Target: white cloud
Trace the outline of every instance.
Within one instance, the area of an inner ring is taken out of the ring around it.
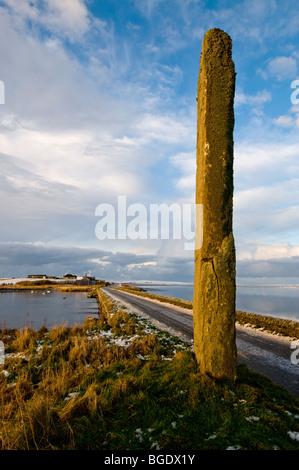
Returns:
[[[28,186],[32,185],[36,178],[55,184],[71,185],[81,191],[82,203],[94,204],[90,208],[92,212],[102,197],[114,197],[120,190],[122,194],[133,195],[146,188],[144,167],[151,163],[157,157],[148,149],[154,137],[169,141],[172,124],[177,125],[175,132],[180,126],[179,122],[157,115],[153,118],[149,115],[144,115],[138,120],[140,109],[136,112],[136,105],[133,100],[112,98],[109,94],[104,95],[84,68],[73,57],[69,57],[59,42],[49,48],[49,40],[45,44],[37,38],[27,36],[24,41],[24,32],[16,30],[10,16],[4,10],[1,18],[0,37],[1,41],[8,41],[15,52],[13,59],[7,48],[1,48],[0,57],[7,85],[7,102],[5,107],[0,108],[0,148],[2,152],[13,157],[17,157],[27,171]],[[156,127],[160,118],[164,124],[165,135]],[[21,6],[29,8],[29,2],[22,1]],[[67,8],[71,8],[68,3],[61,5]],[[13,0],[10,5],[17,6]],[[140,108],[138,96],[136,102]]]
[[[299,178],[293,178],[279,183],[253,187],[242,190],[236,191],[234,199],[234,207],[237,212],[244,211],[247,213],[255,213],[257,214],[267,210],[286,210],[286,205],[290,209],[294,201],[299,201]]]
[[[90,262],[98,264],[102,266],[106,266],[112,263],[110,262],[112,261],[106,261],[102,259],[98,258],[92,258],[91,257]]]
[[[290,258],[295,256],[299,256],[299,245],[295,245],[285,242],[280,243],[266,244],[249,245],[245,246],[238,254],[238,260],[265,260],[286,258]]]
[[[268,63],[267,68],[268,73],[279,81],[287,80],[287,79],[291,80],[296,77],[297,69],[297,65],[296,61],[293,57],[289,57],[281,56],[270,60]]]
[[[49,17],[45,21],[52,27],[57,28],[60,32],[65,31],[63,32],[70,36],[77,35],[82,35],[87,31],[89,26],[88,11],[84,2],[84,0],[49,0],[47,3]]]
[[[36,0],[31,1],[29,0],[4,0],[2,3],[10,8],[11,10],[15,15],[15,19],[29,19],[32,21],[36,21],[38,20],[40,15],[38,5]]]
[[[235,175],[234,180],[235,184],[234,203],[234,232],[239,255],[247,251],[248,242],[251,241],[254,246],[271,244],[280,242],[297,244],[299,229],[298,208],[299,194],[299,171],[298,160],[299,154],[296,134],[288,136],[288,140],[279,130],[274,140],[272,133],[265,133],[262,140],[238,142],[235,147]]]
[[[235,103],[235,108],[245,105],[251,107],[251,112],[256,115],[259,116],[263,114],[263,106],[267,103],[271,102],[272,98],[271,93],[267,90],[263,90],[259,91],[254,95],[245,94],[242,90],[238,89],[236,91],[234,105]]]
[[[190,197],[194,200],[195,185],[196,179],[195,177],[196,173],[196,148],[192,151],[188,152],[182,152],[171,157],[170,160],[171,164],[180,171],[180,176],[176,180],[176,184],[179,190]]]
[[[294,120],[291,116],[287,115],[283,115],[281,116],[280,116],[276,119],[274,121],[276,125],[281,126],[287,128],[294,127]]]
[[[235,146],[235,163],[234,165],[237,178],[245,178],[250,174],[255,173],[255,177],[260,175],[266,178],[269,172],[273,173],[274,169],[283,174],[289,166],[298,161],[299,153],[298,144],[295,142],[285,142],[284,140],[272,142],[268,139],[266,139],[266,144],[264,141],[255,143],[244,141],[237,142]]]
[[[135,6],[140,10],[143,15],[149,18],[150,18],[155,10],[159,5],[161,3],[166,0],[134,0]]]
[[[155,261],[147,261],[149,262],[139,263],[132,263],[127,265],[128,270],[136,269],[137,268],[141,268],[147,266],[157,266],[157,262]]]
[[[254,95],[244,94],[241,90],[237,90],[236,92],[235,99],[235,106],[248,105],[252,106],[257,107],[264,105],[266,103],[271,101],[272,97],[270,92],[269,91],[264,89],[265,90],[259,91]]]
[[[194,123],[186,118],[183,121],[183,117],[169,114],[152,114],[147,113],[140,116],[140,122],[136,124],[136,128],[143,142],[156,141],[172,144],[190,143],[194,137],[195,126]]]
[[[46,40],[30,35],[24,25],[16,30],[11,14],[4,10],[0,20],[0,39],[8,41],[15,52],[14,58],[5,48],[0,49],[0,59],[7,76],[8,90],[6,107],[0,108],[0,150],[6,156],[6,166],[2,165],[2,198],[9,200],[1,210],[2,223],[6,226],[1,235],[7,239],[22,238],[61,242],[70,239],[82,242],[98,244],[94,230],[97,221],[94,214],[95,209],[100,202],[114,203],[119,194],[139,202],[151,196],[151,188],[147,185],[151,163],[156,163],[159,158],[167,158],[167,146],[181,148],[196,138],[195,123],[187,113],[159,112],[159,100],[152,101],[151,112],[146,111],[152,94],[137,84],[128,85],[117,78],[117,92],[111,78],[116,70],[108,70],[106,76],[110,78],[113,94],[101,92],[101,62],[94,61],[91,75],[89,67],[83,67],[73,56],[69,56],[58,36]],[[179,67],[160,67],[163,83],[174,80],[181,74]],[[152,252],[159,248],[160,243],[140,247],[136,244],[131,249]],[[130,248],[125,244],[110,244],[113,250]],[[33,15],[33,5],[26,15]],[[24,1],[22,5],[29,8],[29,3]],[[12,166],[7,166],[10,159]],[[98,67],[99,75],[95,74]]]
[[[88,30],[90,23],[88,11],[86,6],[83,0],[41,0],[41,3],[34,0],[5,0],[4,4],[9,7],[14,14],[14,19],[20,24],[28,20],[37,23],[55,33],[72,41],[80,39]]]

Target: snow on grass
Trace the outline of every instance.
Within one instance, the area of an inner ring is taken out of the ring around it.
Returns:
[[[288,430],[288,435],[289,435],[291,439],[298,441],[299,441],[299,432],[289,431]]]

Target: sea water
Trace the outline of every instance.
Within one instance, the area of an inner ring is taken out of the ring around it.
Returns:
[[[236,298],[236,309],[242,311],[299,321],[299,278],[239,278],[237,281]],[[152,282],[148,281],[146,282],[136,282],[136,286],[144,288],[147,292],[159,295],[178,298],[191,301],[193,300],[193,283],[174,283]]]
[[[74,326],[74,324],[82,324],[86,317],[98,317],[98,307],[96,299],[87,297],[88,293],[75,292],[43,291],[31,291],[0,291],[0,328],[22,328],[26,326],[37,329],[43,326],[50,328],[56,325],[65,324],[68,326]]]

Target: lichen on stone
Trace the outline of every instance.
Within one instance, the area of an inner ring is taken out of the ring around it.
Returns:
[[[196,194],[196,204],[203,204],[203,242],[201,248],[195,251],[194,302],[194,349],[201,371],[216,378],[234,379],[236,374],[235,317],[235,249],[232,228],[233,206],[233,147],[235,76],[235,70],[232,58],[232,39],[224,32],[216,28],[206,32],[203,42],[200,64],[197,101],[198,109]]]

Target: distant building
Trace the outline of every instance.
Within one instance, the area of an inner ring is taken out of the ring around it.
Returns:
[[[77,277],[76,282],[77,285],[86,286],[90,285],[90,279],[87,277]]]
[[[36,274],[31,274],[27,276],[27,278],[34,279],[47,279],[48,276],[43,274],[44,275]]]
[[[63,275],[63,279],[67,279],[76,280],[77,278],[77,276],[73,274],[68,273]]]
[[[96,281],[96,278],[93,276],[86,276],[88,280],[89,279],[91,285],[94,285]]]

